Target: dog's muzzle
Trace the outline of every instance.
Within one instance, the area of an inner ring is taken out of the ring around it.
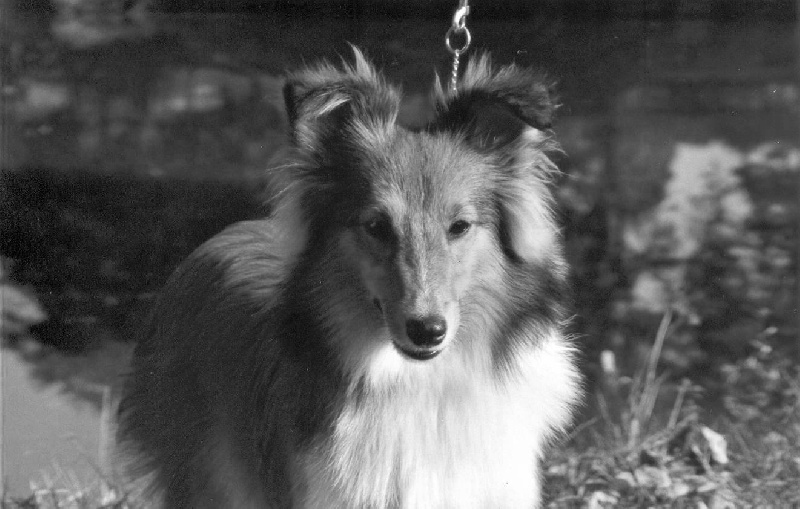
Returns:
[[[413,360],[424,361],[432,359],[440,354],[443,349],[442,345],[447,333],[447,323],[443,316],[437,315],[431,315],[422,318],[406,320],[405,329],[406,336],[414,346],[410,347],[403,345],[396,341],[392,341],[394,347],[403,355]],[[384,309],[380,300],[375,298],[372,305],[383,315]]]

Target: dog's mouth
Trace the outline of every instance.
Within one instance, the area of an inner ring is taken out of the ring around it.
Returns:
[[[393,343],[396,349],[403,355],[413,360],[420,361],[425,361],[433,359],[441,353],[442,349],[409,350],[400,346],[396,343]]]

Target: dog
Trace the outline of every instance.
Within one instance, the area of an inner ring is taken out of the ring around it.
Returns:
[[[565,332],[569,310],[568,271],[553,210],[552,183],[557,170],[550,157],[559,148],[550,129],[555,107],[551,84],[539,72],[513,65],[496,68],[486,53],[471,60],[455,92],[434,84],[435,113],[425,126],[411,129],[397,123],[401,95],[355,47],[353,63],[319,64],[290,75],[284,88],[291,144],[285,162],[269,171],[273,204],[270,217],[235,224],[202,245],[172,274],[142,331],[120,405],[119,443],[131,461],[130,473],[149,484],[143,496],[167,508],[532,508],[541,504],[541,460],[549,441],[567,426],[581,391],[573,343]]]

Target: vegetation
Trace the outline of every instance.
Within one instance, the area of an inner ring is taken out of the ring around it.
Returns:
[[[794,365],[764,345],[756,353],[737,363],[725,367],[720,391],[713,395],[687,379],[677,382],[657,372],[657,364],[668,330],[666,316],[655,341],[647,367],[633,377],[619,376],[611,361],[604,362],[601,379],[591,397],[593,405],[589,419],[575,429],[564,447],[553,455],[546,477],[551,508],[652,507],[688,507],[720,509],[738,507],[797,507],[800,501],[800,373]]]

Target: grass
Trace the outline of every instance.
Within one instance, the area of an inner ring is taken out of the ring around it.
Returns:
[[[83,486],[76,482],[65,488],[55,488],[48,479],[44,479],[41,484],[35,487],[27,498],[21,499],[3,499],[1,505],[3,509],[128,509],[143,507],[131,501],[125,492],[113,484],[100,479],[92,486]],[[60,472],[59,475],[70,477],[68,472]]]
[[[586,416],[563,443],[550,454],[545,471],[545,506],[554,509],[624,507],[723,509],[738,507],[780,508],[800,506],[800,373],[790,360],[765,347],[739,363],[723,368],[725,390],[718,396],[720,411],[710,412],[704,403],[709,399],[704,390],[689,380],[672,380],[658,370],[661,353],[671,329],[671,317],[668,313],[662,320],[644,368],[630,377],[618,373],[613,353],[605,352],[600,356],[601,375],[587,401]],[[55,490],[44,484],[25,499],[3,499],[2,509],[85,508],[131,509],[141,506],[119,485],[99,473],[95,485]]]
[[[800,374],[791,362],[770,351],[762,351],[726,369],[725,390],[721,397],[725,411],[711,413],[699,403],[708,400],[702,388],[685,379],[677,383],[658,373],[658,364],[671,319],[668,313],[662,321],[645,368],[630,379],[616,373],[612,354],[603,352],[602,377],[592,402],[593,417],[576,428],[563,447],[552,456],[545,476],[550,508],[653,507],[681,507],[722,509],[738,507],[800,507]]]

